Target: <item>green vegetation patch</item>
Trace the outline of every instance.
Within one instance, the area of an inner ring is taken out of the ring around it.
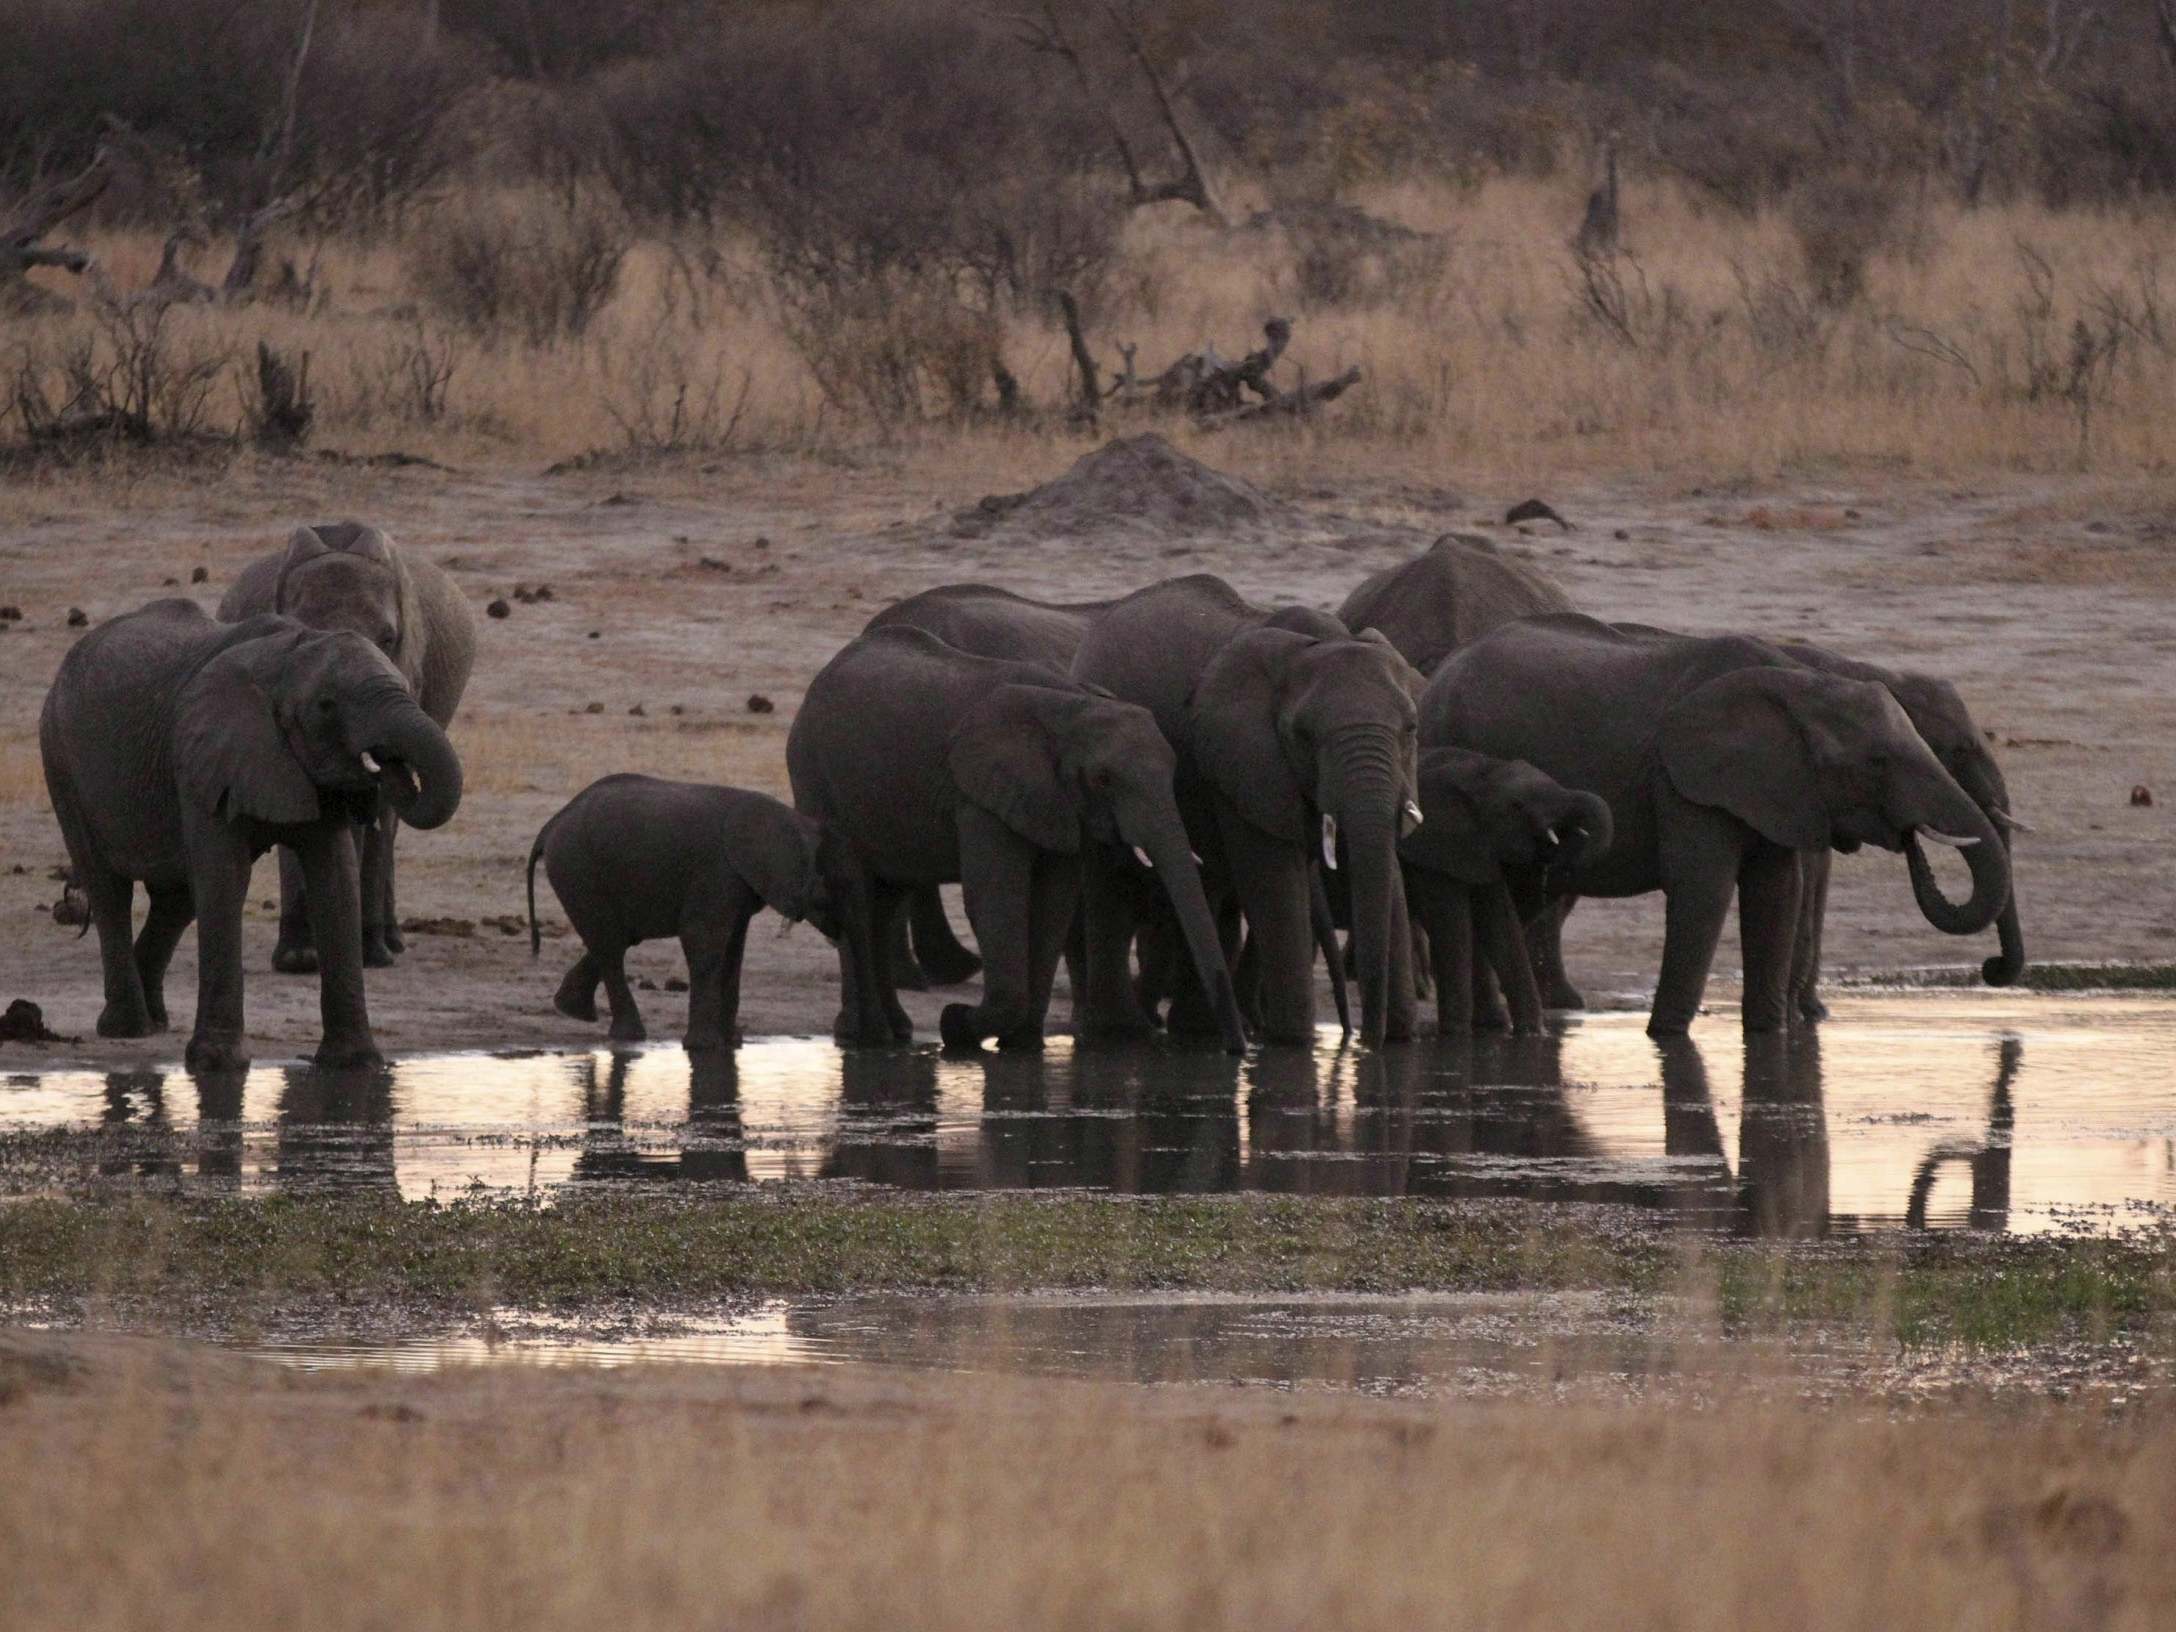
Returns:
[[[2015,989],[2052,993],[2128,991],[2176,992],[2176,963],[2152,962],[2054,962],[2028,964]],[[1899,969],[1846,978],[1844,985],[1936,990],[1980,988],[1983,984],[1977,964]]]

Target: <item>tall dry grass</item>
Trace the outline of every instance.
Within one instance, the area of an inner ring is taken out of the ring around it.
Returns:
[[[16,1475],[0,1487],[0,1546],[12,1632],[147,1627],[564,1627],[1201,1628],[1626,1627],[2146,1627],[2166,1625],[2176,1568],[2162,1539],[2176,1482],[2167,1417],[1959,1405],[1891,1420],[1850,1408],[1815,1412],[1756,1390],[1703,1407],[1410,1404],[1213,1390],[1155,1391],[878,1372],[472,1370],[426,1380],[379,1375],[298,1381],[147,1345],[106,1376],[21,1364],[1,1375],[0,1445]]]
[[[1628,185],[1622,252],[1583,266],[1567,244],[1580,202],[1572,182],[1500,177],[1471,187],[1416,181],[1355,195],[1368,211],[1433,237],[1382,249],[1318,228],[1220,232],[1186,216],[1137,214],[1091,315],[1091,345],[1113,371],[1129,343],[1146,373],[1205,343],[1236,356],[1274,313],[1297,321],[1283,383],[1361,366],[1367,380],[1308,429],[1324,457],[1398,455],[1465,472],[1544,477],[1665,470],[1755,476],[1832,460],[1868,461],[1931,474],[2007,469],[2153,472],[2176,454],[2176,217],[2142,210],[2058,210],[2020,201],[1976,210],[1908,197],[1861,221],[1849,197],[1748,215],[1712,207],[1667,182]],[[514,316],[483,324],[445,304],[442,245],[426,236],[320,248],[314,310],[188,308],[176,316],[177,345],[243,355],[258,337],[312,358],[320,441],[362,453],[398,447],[460,462],[553,461],[604,448],[640,453],[1059,434],[1072,388],[1070,356],[1053,310],[1003,306],[974,317],[929,296],[849,303],[816,335],[746,244],[633,236],[608,298],[576,328]],[[13,322],[0,349],[11,367],[54,352],[92,320],[81,315]],[[149,283],[159,244],[125,233],[92,243],[117,289]],[[1021,428],[994,425],[995,393],[978,402],[990,356],[1000,356],[1040,415]],[[541,194],[494,201],[485,216],[565,211]],[[2100,348],[2079,367],[2080,334]]]

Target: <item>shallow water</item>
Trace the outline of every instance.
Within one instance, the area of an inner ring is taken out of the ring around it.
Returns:
[[[279,1064],[203,1081],[176,1069],[0,1078],[0,1196],[128,1186],[245,1193],[362,1187],[406,1198],[523,1194],[546,1202],[575,1185],[834,1179],[942,1190],[1078,1187],[1126,1192],[1229,1191],[1609,1201],[1662,1210],[1694,1229],[1797,1236],[1906,1226],[2109,1232],[2176,1207],[2176,1000],[1965,993],[1851,996],[1816,1034],[1744,1040],[1724,1015],[1702,1020],[1695,1041],[1657,1046],[1634,1013],[1580,1016],[1546,1039],[1423,1042],[1373,1053],[1337,1046],[1259,1052],[1243,1061],[1158,1047],[1078,1051],[1056,1038],[1044,1054],[946,1058],[931,1048],[851,1054],[809,1038],[751,1041],[731,1059],[692,1064],[680,1050],[421,1057],[361,1075]]]

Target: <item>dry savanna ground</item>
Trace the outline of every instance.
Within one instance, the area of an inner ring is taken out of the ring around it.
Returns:
[[[1320,1627],[2158,1626],[2176,1581],[2161,1535],[2176,1481],[2166,1412],[1941,1405],[1887,1421],[1782,1403],[1754,1385],[1713,1409],[1416,1403],[1195,1387],[1156,1390],[873,1370],[459,1368],[431,1378],[372,1372],[307,1377],[174,1344],[23,1335],[0,1339],[0,1451],[22,1474],[0,1491],[13,1629],[252,1626],[595,1627]]]

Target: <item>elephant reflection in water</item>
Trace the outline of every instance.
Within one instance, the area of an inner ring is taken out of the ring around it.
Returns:
[[[1990,1096],[1987,1137],[1981,1142],[1946,1142],[1931,1149],[1915,1170],[1906,1207],[1906,1228],[1926,1230],[1928,1205],[1937,1176],[1945,1165],[1961,1162],[1968,1166],[1971,1193],[1965,1222],[1970,1229],[2003,1233],[2008,1227],[2011,1198],[2011,1174],[2015,1113],[2011,1090],[2022,1059],[2022,1039],[2008,1036],[1999,1045],[1997,1072]]]
[[[275,1183],[286,1192],[332,1191],[374,1193],[398,1199],[393,1115],[393,1072],[382,1066],[324,1069],[301,1064],[282,1067],[283,1080],[277,1103]]]
[[[624,1124],[627,1077],[634,1055],[615,1051],[601,1079],[594,1055],[584,1057],[577,1066],[586,1128],[572,1176],[576,1182],[685,1180],[747,1183],[748,1175],[735,1059],[731,1053],[700,1052],[689,1055],[688,1113],[677,1152],[642,1151],[627,1135]]]
[[[892,1051],[845,1050],[839,1057],[841,1073],[840,1116],[832,1147],[820,1166],[819,1176],[919,1190],[940,1188],[940,1165],[937,1141],[937,1058],[926,1050]]]
[[[109,1072],[105,1079],[97,1172],[103,1177],[169,1178],[177,1180],[183,1175],[179,1137],[169,1123],[165,1103],[165,1072],[155,1070]]]
[[[1723,1213],[1736,1233],[1761,1238],[1803,1239],[1824,1237],[1830,1230],[1830,1168],[1818,1032],[1805,1029],[1746,1035],[1737,1171],[1734,1183],[1723,1150],[1702,1054],[1689,1038],[1666,1038],[1656,1042],[1662,1065],[1665,1114],[1665,1153],[1674,1158],[1710,1158],[1714,1166],[1699,1189],[1707,1211]]]
[[[1024,1188],[1079,1187],[1123,1193],[1202,1193],[1234,1190],[1242,1185],[1237,1103],[1239,1061],[1219,1051],[1149,1048],[1075,1051],[1067,1056],[982,1055],[984,1116],[976,1133],[976,1153],[957,1181],[984,1187]]]

